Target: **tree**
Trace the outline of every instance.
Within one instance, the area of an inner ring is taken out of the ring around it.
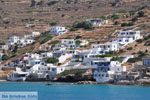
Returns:
[[[132,22],[134,22],[138,20],[137,17],[133,17],[135,18],[132,18]]]
[[[78,45],[79,46],[81,42],[78,40],[76,41],[76,45]]]
[[[55,58],[47,58],[45,62],[48,63],[52,63],[53,64],[59,62],[59,60]]]
[[[8,60],[9,58],[9,56],[5,54],[2,56],[2,60]]]
[[[122,22],[121,27],[123,27],[127,26],[127,23],[123,23]]]
[[[18,49],[18,46],[16,44],[13,50],[13,53],[16,53]]]
[[[36,2],[35,0],[31,0],[31,4],[30,7],[31,7],[35,6]]]
[[[145,12],[142,11],[138,12],[138,16],[141,17],[145,16],[144,15],[144,13]]]
[[[71,30],[71,31],[75,31],[81,28],[86,29],[84,30],[89,30],[93,29],[92,24],[88,22],[84,21],[82,22],[75,22],[72,27]]]

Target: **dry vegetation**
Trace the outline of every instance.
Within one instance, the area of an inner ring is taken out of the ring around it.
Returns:
[[[119,12],[124,9],[127,11],[137,9],[141,7],[145,7],[145,5],[148,9],[150,1],[146,0],[20,0],[0,0],[0,40],[4,40],[6,41],[9,36],[13,35],[17,35],[21,36],[25,34],[29,34],[32,31],[37,31],[44,32],[45,30],[49,30],[50,25],[51,23],[55,23],[55,24],[69,27],[76,21],[84,20],[87,18],[93,18],[97,17],[98,18],[104,15]],[[27,26],[28,24],[32,24],[35,26],[27,28],[26,29],[26,24]],[[91,35],[94,36],[96,35]]]

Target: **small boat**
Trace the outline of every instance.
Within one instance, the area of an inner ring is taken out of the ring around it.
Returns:
[[[50,83],[45,84],[48,85],[48,86],[53,84]]]

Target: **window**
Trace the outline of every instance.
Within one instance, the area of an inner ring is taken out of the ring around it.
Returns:
[[[95,77],[97,77],[97,74],[95,74]]]
[[[127,40],[125,40],[125,42],[130,42]]]
[[[91,65],[93,65],[93,62],[91,62]]]
[[[101,75],[102,74],[99,74],[99,78]]]
[[[120,43],[122,40],[119,40]]]
[[[108,73],[107,75],[106,73],[106,77],[109,77]]]
[[[53,69],[52,67],[52,71],[55,71],[54,67]]]

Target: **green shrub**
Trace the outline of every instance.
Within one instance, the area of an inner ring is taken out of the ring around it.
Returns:
[[[144,41],[141,39],[136,40],[137,43],[142,43]]]
[[[44,51],[40,50],[35,52],[38,54],[40,54],[46,52]]]
[[[48,63],[52,63],[53,64],[59,62],[59,60],[55,58],[47,58],[45,62]]]
[[[50,25],[52,26],[56,26],[57,24],[57,22],[51,22]]]
[[[127,13],[127,11],[125,10],[121,10],[120,13]]]
[[[114,20],[119,19],[119,15],[114,14],[110,17]]]
[[[124,60],[122,58],[117,56],[118,57],[114,57],[110,60],[113,61],[117,61],[122,62]]]
[[[105,16],[101,16],[101,19],[106,20],[107,20],[107,17]]]
[[[134,11],[129,11],[130,16],[131,15],[135,15],[136,11],[137,10],[132,10]]]
[[[45,38],[39,43],[41,44],[45,43],[52,39],[52,36],[49,36]]]
[[[138,17],[143,17],[144,16],[144,12],[143,11],[139,11],[141,12],[138,12]]]
[[[78,45],[79,46],[81,42],[78,40],[76,41],[76,45]]]
[[[2,57],[2,60],[8,60],[9,58],[10,57],[6,54],[5,53]]]
[[[121,27],[123,27],[127,26],[127,23],[123,23],[122,22]]]
[[[80,60],[75,60],[75,62],[80,62]]]
[[[137,16],[136,18],[135,16],[133,19],[132,17],[132,22],[134,22],[138,20]]]
[[[35,6],[36,2],[35,0],[31,0],[31,4],[30,7],[31,7]]]
[[[132,47],[128,47],[127,50],[132,50],[133,48]]]
[[[51,6],[57,3],[59,1],[50,1],[48,4],[48,6]]]
[[[128,22],[130,23],[123,23],[122,22],[121,27],[129,26],[133,26],[135,24],[132,22]]]
[[[108,54],[102,54],[104,55],[99,55],[96,57],[102,57],[100,58],[108,57],[112,57],[114,55]]]
[[[0,45],[5,45],[5,42],[4,41],[0,41]]]
[[[129,26],[133,26],[135,24],[132,22],[130,22],[126,25]]]
[[[75,39],[79,39],[83,37],[81,36],[76,36]]]
[[[137,57],[135,58],[130,58],[127,62],[132,63],[139,62],[137,61],[142,61],[142,58],[141,57]]]
[[[82,22],[75,22],[72,27],[71,30],[71,31],[75,31],[81,28],[85,29],[86,30],[92,30],[93,28],[91,23],[84,21]]]
[[[51,45],[54,45],[59,43],[59,40],[54,40],[56,41],[53,41],[47,44]]]

